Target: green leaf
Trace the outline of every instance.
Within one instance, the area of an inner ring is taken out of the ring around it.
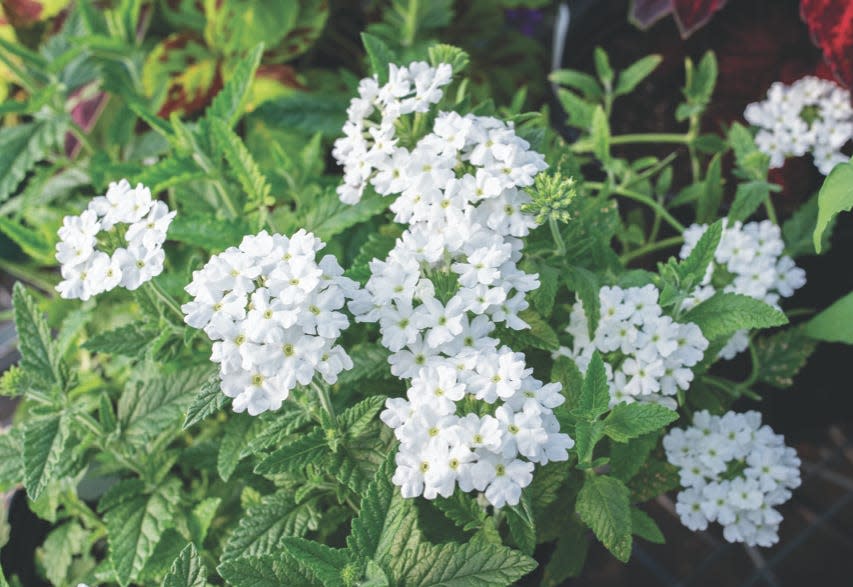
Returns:
[[[257,556],[249,556],[229,559],[222,562],[217,568],[218,573],[230,584],[236,587],[278,587],[287,586],[312,587],[324,587],[322,584],[315,582],[312,576],[307,576],[301,568],[289,557],[284,557],[279,553]]]
[[[396,61],[396,57],[389,47],[380,38],[365,32],[361,32],[361,39],[366,51],[371,70],[378,78],[380,85],[387,83],[389,72],[389,64]]]
[[[23,252],[41,264],[48,265],[55,263],[55,255],[54,244],[51,242],[40,232],[4,217],[0,215],[0,233],[4,234],[11,240],[19,246]]]
[[[563,108],[566,112],[568,116],[568,124],[574,127],[580,128],[585,130],[590,128],[595,107],[594,105],[588,102],[573,92],[562,88],[557,91],[558,98]]]
[[[722,159],[721,154],[717,154],[711,160],[708,166],[705,178],[703,181],[704,187],[701,197],[697,204],[697,222],[704,223],[709,222],[717,217],[723,194]]]
[[[22,453],[22,449],[21,433],[7,430],[0,434],[0,491],[6,491],[23,482],[25,475]]]
[[[573,516],[571,524],[566,528],[557,541],[556,546],[548,563],[545,568],[542,583],[543,587],[558,587],[564,584],[566,579],[580,575],[586,560],[589,544],[586,527]]]
[[[837,342],[849,344],[853,344],[853,291],[834,303],[807,322],[805,326],[805,334],[814,339],[829,342]]]
[[[319,459],[330,452],[328,444],[322,430],[318,429],[300,437],[275,451],[261,461],[255,468],[256,473],[263,475],[298,471],[307,465]]]
[[[245,219],[241,218],[230,220],[217,219],[207,214],[195,214],[191,213],[176,216],[169,228],[169,239],[199,247],[212,252],[222,251],[230,246],[236,246],[245,234],[249,231]]]
[[[620,561],[625,562],[630,558],[632,543],[631,534],[632,530],[629,494],[627,487],[616,478],[596,475],[588,475],[577,497],[576,510],[581,519],[591,528],[596,536]]]
[[[678,286],[682,289],[692,290],[694,286],[700,284],[704,279],[708,268],[714,260],[717,249],[723,233],[723,220],[718,220],[709,226],[697,242],[688,257],[675,266],[675,273],[679,281]]]
[[[507,520],[511,536],[520,550],[531,557],[537,543],[535,520],[532,504],[530,502],[529,492],[524,491],[518,504],[510,507],[506,510]]]
[[[608,119],[603,107],[599,105],[593,111],[590,129],[590,138],[594,155],[606,166],[610,160],[610,132]]]
[[[761,301],[744,295],[718,292],[710,298],[694,307],[681,318],[682,323],[692,322],[699,326],[703,334],[709,341],[719,339],[726,339],[739,330],[765,328],[786,324],[788,320],[784,313]]]
[[[597,100],[602,96],[603,92],[599,83],[596,78],[586,73],[580,71],[568,69],[552,71],[549,75],[550,82],[570,87],[583,93],[586,98],[592,100]]]
[[[631,501],[636,503],[646,501],[679,487],[680,482],[677,468],[666,461],[650,459],[643,463],[639,470],[631,479],[628,484],[631,491]]]
[[[382,212],[391,204],[390,199],[381,197],[371,191],[367,192],[357,205],[349,205],[341,202],[334,190],[327,190],[318,197],[309,210],[305,211],[297,221],[298,225],[313,233],[319,238],[326,241],[332,237],[355,225],[365,221]]]
[[[653,519],[641,509],[633,507],[631,509],[631,517],[632,533],[650,542],[657,544],[664,544],[666,539]]]
[[[590,361],[581,390],[579,405],[573,412],[583,419],[594,420],[608,410],[610,399],[610,394],[603,360],[599,352],[595,351]]]
[[[82,346],[86,349],[94,352],[111,354],[137,358],[142,357],[152,341],[159,333],[153,325],[139,321],[129,323],[112,330],[98,333],[87,340]]]
[[[214,143],[223,154],[231,169],[247,196],[248,200],[247,205],[254,207],[260,207],[264,205],[271,190],[269,183],[240,137],[222,120],[214,118],[210,120],[212,135]]]
[[[623,95],[631,93],[636,87],[658,67],[662,60],[661,55],[648,55],[634,62],[619,74],[617,83],[614,92],[615,96]]]
[[[728,214],[728,218],[730,222],[743,221],[750,217],[765,201],[770,192],[770,184],[764,181],[751,181],[746,183],[742,183],[737,186],[735,198]]]
[[[80,553],[88,534],[75,520],[61,525],[50,532],[38,552],[38,558],[45,568],[45,576],[55,585],[64,585],[70,582],[68,576],[75,555]]]
[[[853,206],[853,162],[848,162],[836,166],[827,177],[819,191],[818,200],[818,212],[816,224],[813,236],[813,244],[817,254],[823,250],[823,234],[837,214],[843,211],[850,211]]]
[[[108,534],[109,556],[115,570],[117,582],[124,587],[135,581],[147,561],[151,556],[164,531],[174,524],[175,507],[178,500],[179,482],[175,478],[169,483],[157,488],[151,493],[126,496],[124,500],[109,509],[104,516]]]
[[[234,68],[228,81],[214,99],[205,113],[205,119],[209,121],[216,120],[223,122],[229,127],[233,127],[243,112],[264,49],[263,44],[258,44]]]
[[[429,47],[428,52],[430,65],[436,67],[442,63],[450,64],[454,74],[459,74],[467,68],[470,62],[470,56],[467,52],[456,46],[445,44],[437,44]]]
[[[622,403],[616,405],[604,421],[604,433],[612,439],[618,442],[626,442],[631,439],[658,430],[679,418],[677,412],[659,404],[635,402],[630,404]]]
[[[549,265],[541,264],[537,266],[537,271],[539,275],[540,287],[528,294],[531,302],[535,310],[543,317],[548,318],[551,316],[560,282],[559,270]]]
[[[483,524],[486,518],[485,510],[470,495],[460,491],[456,491],[450,497],[446,498],[440,496],[433,501],[433,505],[438,509],[450,520],[460,528],[465,531],[470,531],[479,529]]]
[[[614,78],[614,74],[607,55],[604,49],[599,46],[597,46],[594,51],[594,63],[597,74],[602,83],[606,88],[610,87]]]
[[[592,421],[586,421],[582,420],[577,422],[574,435],[575,447],[578,457],[579,464],[588,465],[591,463],[594,450],[596,445],[604,437],[604,422],[596,420]]]
[[[793,385],[793,378],[805,365],[809,357],[815,350],[817,343],[807,335],[804,328],[798,327],[793,327],[781,331],[770,336],[755,339],[755,347],[756,357],[759,367],[758,380],[780,388],[786,388]]]
[[[704,105],[710,101],[715,87],[718,73],[718,69],[716,57],[712,51],[707,51],[701,60],[695,74],[692,78],[690,86],[687,91],[688,95],[693,101]]]
[[[793,258],[816,254],[813,238],[818,216],[818,194],[815,194],[786,220],[782,226],[782,234],[786,247],[785,252]],[[821,251],[827,251],[830,245],[830,238],[836,221],[834,217],[822,232],[821,241]]]
[[[164,579],[162,583],[162,587],[205,587],[207,584],[207,571],[194,544],[190,543],[181,551],[179,556],[173,563],[169,572]]]
[[[45,156],[47,150],[53,146],[63,131],[55,121],[41,121],[8,126],[0,129],[0,151],[3,155],[0,159],[0,204],[8,199],[16,190],[29,171]]]
[[[551,351],[557,350],[560,345],[558,336],[547,322],[541,316],[531,309],[520,311],[519,317],[530,325],[530,329],[515,330],[501,324],[497,327],[495,333],[499,339],[515,349],[532,348]]]
[[[202,384],[199,393],[188,407],[186,417],[183,426],[184,431],[205,419],[211,415],[221,410],[228,403],[228,397],[221,392],[219,375],[215,374]]]
[[[203,544],[213,520],[222,501],[220,497],[210,497],[201,501],[194,507],[189,516],[187,522],[191,537],[194,543],[199,544]]]
[[[481,544],[470,542],[463,545],[448,543],[436,546],[424,542],[418,550],[416,556],[417,563],[399,580],[398,584],[415,587],[504,587],[512,584],[536,568],[536,561],[516,551],[494,544]]]
[[[150,377],[141,382],[129,382],[118,403],[117,413],[124,437],[135,444],[143,445],[170,427],[177,424],[202,385],[211,377],[211,367],[204,365],[192,367],[183,368],[174,373]]]
[[[387,378],[390,372],[388,360],[389,352],[379,344],[373,343],[360,343],[353,346],[350,355],[353,361],[353,368],[342,372],[339,376],[338,383],[341,387],[345,387],[366,379]]]
[[[659,436],[656,432],[630,439],[626,442],[613,442],[610,457],[611,474],[624,482],[628,481],[639,471],[650,454],[657,445]]]
[[[601,285],[597,275],[591,271],[582,267],[570,266],[565,269],[564,276],[565,283],[570,291],[574,292],[582,304],[586,316],[589,323],[591,336],[597,327],[600,316],[600,302],[599,293]]]
[[[345,410],[338,418],[338,423],[349,437],[358,437],[370,430],[377,420],[376,416],[383,408],[387,399],[384,395],[369,396],[355,405]]]
[[[252,118],[256,117],[265,121],[274,121],[276,127],[296,130],[311,134],[320,133],[327,137],[335,137],[339,135],[346,118],[346,109],[350,98],[341,94],[313,92],[298,92],[263,104],[253,113]]]
[[[46,320],[39,311],[35,300],[32,296],[20,282],[16,282],[13,288],[13,302],[15,327],[18,334],[18,347],[21,354],[20,366],[32,375],[62,386],[65,380],[64,373],[64,366],[57,355]]]
[[[152,193],[156,194],[169,188],[192,182],[196,182],[208,178],[207,174],[203,172],[191,158],[178,156],[171,156],[163,159],[151,165],[144,167],[134,178],[135,182],[142,183],[150,188]],[[170,237],[172,236],[170,225]]]
[[[239,463],[242,449],[247,439],[249,430],[255,419],[247,414],[231,414],[225,427],[225,431],[222,437],[217,457],[217,470],[222,480],[227,482],[230,478]]]
[[[311,575],[319,585],[335,585],[340,584],[342,571],[350,562],[348,553],[345,549],[333,548],[316,542],[294,537],[282,539],[281,548],[285,555],[291,558],[301,566],[306,574]]]
[[[290,536],[303,537],[312,529],[316,529],[319,518],[314,501],[309,501],[297,504],[294,500],[293,491],[283,490],[264,497],[260,503],[249,508],[244,515],[240,516],[237,526],[229,536],[223,549],[222,559],[226,560],[243,556],[257,556],[276,553],[280,550],[283,539]]]
[[[67,419],[62,413],[54,413],[40,417],[30,417],[26,423],[23,436],[23,445],[24,483],[29,497],[33,500],[37,500],[47,486],[54,478],[61,466],[64,453],[69,436],[69,424]]]

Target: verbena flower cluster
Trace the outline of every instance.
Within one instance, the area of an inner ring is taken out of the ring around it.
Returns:
[[[708,344],[699,327],[692,323],[680,324],[663,313],[658,301],[660,292],[653,285],[625,288],[603,286],[599,292],[599,320],[594,332],[590,336],[590,323],[579,300],[573,305],[567,330],[572,336],[572,348],[562,346],[558,353],[572,358],[582,372],[586,372],[594,352],[598,350],[604,359],[611,396],[611,405],[623,402],[645,401],[659,403],[675,409],[677,404],[674,398],[679,389],[687,390],[694,376],[691,368],[701,360]]]
[[[686,429],[673,429],[664,438],[663,443],[668,461],[679,468],[681,484],[685,489],[678,494],[676,509],[684,525],[693,530],[705,530],[710,522],[716,521],[723,526],[725,539],[731,542],[743,542],[749,545],[770,546],[778,541],[778,528],[783,516],[774,508],[790,499],[792,490],[800,485],[799,460],[794,449],[786,446],[783,437],[774,433],[768,425],[761,426],[761,415],[753,410],[742,414],[729,412],[722,416],[712,416],[705,410],[694,414],[693,425]]]
[[[214,341],[211,360],[220,364],[221,391],[233,399],[233,410],[254,415],[279,408],[295,385],[308,385],[317,373],[329,384],[335,383],[340,372],[353,366],[343,347],[335,344],[340,333],[350,325],[347,316],[340,311],[348,299],[353,299],[358,288],[357,283],[343,276],[343,270],[332,255],[325,255],[317,263],[316,254],[326,245],[311,233],[302,229],[291,237],[263,232],[245,237],[240,244],[212,257],[203,269],[194,272],[192,282],[184,289],[195,298],[182,306],[187,324],[203,330]]]
[[[736,222],[724,228],[714,259],[702,284],[684,301],[683,308],[688,309],[709,298],[718,290],[745,295],[777,307],[780,299],[792,296],[794,292],[805,284],[806,279],[804,270],[796,266],[793,259],[783,253],[785,247],[780,228],[769,220],[744,224]],[[729,340],[718,355],[729,360],[748,347],[748,330],[740,330]],[[686,229],[684,236],[685,241],[680,252],[682,260],[688,256],[707,229],[707,225],[693,225]]]
[[[345,136],[335,141],[333,155],[344,168],[344,182],[336,189],[343,203],[355,204],[359,201],[368,182],[375,170],[387,170],[404,156],[397,148],[395,122],[402,116],[413,113],[424,113],[442,98],[442,88],[451,82],[453,71],[449,64],[441,64],[435,69],[424,62],[415,62],[406,67],[389,64],[389,81],[383,85],[379,85],[377,76],[362,79],[358,87],[359,97],[352,100],[347,111],[348,119],[343,128]]]
[[[82,214],[75,216],[66,216],[58,233],[60,239],[56,246],[56,258],[61,265],[62,281],[55,287],[62,298],[87,300],[91,297],[119,286],[133,290],[162,272],[165,256],[162,246],[169,226],[175,215],[164,202],[153,200],[149,189],[140,184],[133,188],[125,179],[110,184],[105,195],[94,198]],[[99,249],[100,246],[113,250],[111,254]]]
[[[360,322],[379,322],[383,343],[391,352],[391,373],[410,382],[406,398],[390,398],[381,417],[401,441],[393,480],[405,497],[451,495],[457,486],[464,491],[480,490],[494,507],[518,503],[522,489],[531,482],[534,463],[567,460],[573,440],[561,432],[552,410],[564,401],[559,383],[545,384],[533,377],[522,353],[517,353],[491,336],[498,321],[516,330],[529,327],[518,314],[528,307],[524,293],[539,286],[538,278],[518,269],[524,237],[536,222],[520,208],[530,198],[519,189],[532,184],[534,175],[546,167],[543,157],[515,133],[512,127],[494,118],[439,113],[432,131],[410,151],[401,147],[368,178],[380,194],[400,194],[392,205],[396,220],[409,225],[385,260],[372,260],[371,275],[363,291],[349,306]]]
[[[840,151],[853,136],[853,108],[850,103],[850,92],[833,82],[809,76],[788,85],[776,82],[768,90],[766,100],[748,105],[744,113],[745,120],[759,128],[756,138],[756,143],[760,150],[769,156],[771,168],[781,167],[786,157],[812,155],[816,166],[824,176],[828,174],[836,164],[846,162],[849,158]]]

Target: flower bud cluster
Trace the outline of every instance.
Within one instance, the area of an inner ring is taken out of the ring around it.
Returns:
[[[745,120],[759,128],[756,138],[757,147],[770,157],[770,168],[782,167],[786,157],[812,155],[816,166],[822,174],[827,175],[836,164],[846,162],[849,158],[841,152],[842,147],[853,137],[853,109],[849,92],[831,81],[807,76],[788,86],[777,81],[768,90],[766,100],[748,105],[744,113]]]
[[[352,205],[359,201],[374,170],[388,167],[396,152],[397,140],[394,123],[402,116],[413,113],[424,113],[443,96],[442,88],[451,82],[453,73],[451,65],[443,63],[434,68],[423,62],[414,62],[407,66],[389,65],[389,81],[380,87],[377,75],[361,80],[358,89],[359,97],[353,98],[347,111],[348,119],[343,128],[344,136],[336,140],[333,151],[334,158],[344,167],[344,183],[339,186],[337,191],[342,201]]]
[[[83,213],[77,216],[66,216],[58,233],[60,239],[56,246],[56,258],[61,265],[62,280],[56,288],[62,298],[86,300],[93,296],[119,286],[133,290],[162,272],[165,256],[162,246],[169,226],[176,213],[170,210],[164,202],[153,200],[149,189],[140,184],[133,188],[125,179],[110,184],[106,194],[93,199]],[[111,254],[98,249],[103,243],[115,246]],[[99,241],[99,235],[105,233],[104,242]]]
[[[776,307],[781,298],[792,296],[794,292],[805,284],[806,278],[804,270],[796,266],[792,258],[783,254],[785,244],[782,238],[780,228],[769,220],[744,224],[736,222],[724,228],[714,259],[702,284],[683,302],[683,309],[688,309],[709,298],[718,290],[749,296]],[[730,339],[718,355],[725,359],[731,359],[748,347],[748,330],[740,330]],[[686,229],[684,235],[685,242],[678,256],[683,259],[688,256],[707,229],[707,225],[694,224]]]
[[[778,528],[783,516],[774,508],[790,499],[792,490],[800,485],[800,461],[794,449],[786,446],[783,437],[774,433],[768,425],[761,426],[761,415],[754,411],[742,413],[729,412],[722,416],[712,416],[705,410],[694,414],[693,425],[685,429],[672,429],[663,440],[668,461],[679,468],[681,484],[684,488],[678,495],[676,509],[684,525],[693,530],[705,530],[710,522],[716,521],[724,527],[724,538],[730,542],[743,542],[749,545],[770,546],[778,541]]]
[[[358,321],[379,323],[383,344],[393,353],[389,359],[393,375],[410,381],[406,398],[390,398],[381,417],[400,441],[393,481],[405,497],[451,495],[457,486],[464,491],[480,490],[494,507],[517,504],[523,488],[531,482],[534,464],[566,459],[573,440],[561,432],[552,410],[564,401],[559,383],[545,384],[533,377],[522,353],[517,353],[491,336],[498,321],[515,330],[529,327],[518,314],[528,307],[524,293],[539,286],[538,278],[518,269],[524,237],[536,222],[520,208],[531,199],[520,189],[532,185],[534,176],[547,165],[510,126],[494,118],[440,112],[430,133],[411,150],[396,148],[389,159],[378,164],[369,180],[380,195],[399,195],[391,206],[398,222],[409,224],[385,260],[373,259],[367,286],[349,306]]]
[[[300,230],[291,237],[265,232],[245,237],[240,244],[212,257],[202,269],[193,273],[193,281],[184,289],[195,298],[182,306],[187,325],[204,330],[213,342],[211,360],[219,364],[222,392],[233,399],[233,410],[254,415],[279,408],[295,385],[308,385],[317,373],[329,384],[336,383],[339,372],[352,367],[352,361],[343,348],[335,343],[340,334],[350,324],[347,316],[340,311],[358,288],[357,283],[343,276],[343,270],[332,255],[325,255],[317,262],[316,255],[325,245],[310,232]]]
[[[591,336],[589,321],[580,302],[576,302],[572,309],[567,330],[572,336],[572,348],[562,347],[558,353],[573,359],[581,371],[585,373],[595,350],[599,351],[604,360],[611,396],[611,405],[623,402],[645,401],[663,404],[673,409],[677,407],[674,397],[679,390],[687,390],[693,378],[692,368],[701,360],[708,344],[699,327],[692,323],[679,323],[664,314],[658,302],[660,292],[652,285],[624,289],[619,287],[602,287],[599,292],[599,321]]]

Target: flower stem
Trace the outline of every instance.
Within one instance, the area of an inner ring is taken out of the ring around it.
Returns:
[[[179,319],[182,324],[185,316],[180,308],[180,306],[174,298],[159,285],[155,279],[152,279],[147,282],[150,286],[151,290]]]
[[[610,190],[614,193],[642,203],[659,213],[661,217],[680,233],[684,233],[685,227],[666,210],[663,206],[653,199],[641,193],[618,186],[613,186]],[[604,184],[597,182],[588,182],[584,185],[591,189],[602,189]]]
[[[549,226],[553,238],[557,247],[555,251],[555,254],[560,257],[565,256],[566,252],[566,248],[565,243],[559,230],[556,219],[555,220],[552,216],[549,220]]]
[[[627,264],[629,262],[646,254],[680,244],[684,242],[683,236],[678,235],[655,242],[652,242],[632,251],[627,252],[620,257],[623,263]]]
[[[337,422],[336,414],[328,393],[326,389],[325,389],[314,380],[312,378],[311,386],[317,393],[321,405],[330,417],[333,422]]]
[[[692,138],[688,134],[658,133],[643,133],[641,134],[630,134],[618,135],[610,137],[610,145],[650,143],[666,143],[687,144],[691,142]]]

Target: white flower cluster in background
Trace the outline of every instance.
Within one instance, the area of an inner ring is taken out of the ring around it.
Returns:
[[[359,284],[343,276],[343,270],[332,255],[325,255],[317,263],[316,254],[326,245],[311,233],[301,229],[291,237],[265,232],[245,237],[240,244],[212,257],[203,269],[194,272],[192,282],[184,289],[195,298],[182,306],[187,324],[203,330],[214,341],[211,360],[219,364],[223,394],[233,398],[233,410],[254,415],[279,408],[295,385],[308,385],[317,373],[329,384],[336,383],[339,372],[352,367],[352,361],[343,348],[335,343],[341,332],[349,326],[349,319],[341,311],[347,300],[354,297]]]
[[[359,201],[374,170],[387,168],[395,158],[400,158],[395,131],[395,122],[402,116],[413,113],[424,113],[442,98],[442,88],[451,82],[453,71],[449,64],[440,64],[435,69],[424,62],[413,62],[408,67],[389,64],[389,80],[384,86],[379,85],[377,76],[361,80],[358,89],[359,97],[352,100],[347,111],[348,119],[343,128],[345,136],[335,141],[333,152],[334,157],[344,168],[344,183],[339,186],[337,191],[342,201],[352,205]]]
[[[85,211],[77,216],[66,216],[58,233],[60,239],[56,246],[56,259],[61,265],[62,280],[56,288],[62,298],[87,300],[91,297],[119,286],[133,290],[162,272],[165,256],[162,246],[169,226],[175,215],[164,202],[153,200],[149,189],[140,184],[133,188],[125,179],[110,184],[107,193],[92,200]],[[115,250],[110,254],[98,249],[105,244],[98,240],[101,233],[105,233],[103,240]]]
[[[611,396],[611,405],[623,402],[645,401],[662,404],[673,409],[678,406],[674,398],[679,389],[687,390],[693,378],[692,368],[701,360],[708,344],[699,327],[692,323],[679,323],[664,314],[658,302],[659,292],[653,285],[625,288],[603,286],[599,292],[600,313],[595,331],[591,337],[589,321],[579,300],[573,306],[567,331],[573,336],[572,348],[563,347],[556,353],[572,358],[584,374],[594,353],[598,349],[604,359]]]
[[[782,239],[780,228],[769,220],[744,224],[737,222],[724,228],[715,256],[715,262],[710,265],[703,283],[684,301],[683,309],[688,309],[709,298],[718,290],[744,295],[763,301],[778,308],[780,299],[792,296],[794,292],[805,284],[806,278],[804,270],[796,266],[792,258],[783,254],[785,245]],[[725,359],[731,359],[748,347],[748,330],[742,330],[735,333],[718,355]],[[693,225],[684,231],[684,243],[679,255],[683,260],[688,256],[707,229],[707,225]]]
[[[831,81],[808,76],[789,86],[776,81],[768,90],[766,100],[748,105],[744,113],[745,120],[760,129],[755,137],[758,148],[769,156],[771,168],[781,167],[787,157],[812,154],[815,165],[826,176],[836,164],[845,162],[850,158],[840,151],[853,136],[853,110],[849,91]]]
[[[395,147],[388,158],[378,161],[372,174],[364,176],[381,195],[399,195],[391,207],[398,221],[409,225],[385,260],[372,260],[370,280],[350,306],[358,321],[379,323],[383,344],[393,353],[389,359],[393,375],[411,381],[405,398],[390,398],[381,417],[400,441],[393,480],[405,497],[451,495],[457,486],[464,491],[480,490],[494,507],[518,504],[522,489],[531,482],[535,463],[567,460],[573,440],[561,432],[552,410],[564,401],[559,383],[544,384],[532,376],[523,356],[490,336],[499,321],[516,330],[529,327],[518,314],[528,307],[524,293],[538,287],[538,278],[518,269],[524,237],[536,222],[520,208],[529,198],[520,188],[531,185],[535,174],[546,167],[544,160],[502,120],[440,112],[430,133],[411,150]]]
[[[729,412],[722,416],[712,416],[705,410],[694,414],[693,425],[686,429],[673,429],[662,439],[668,461],[679,468],[681,484],[684,488],[678,495],[676,508],[683,524],[692,530],[705,530],[711,521],[723,525],[725,540],[767,547],[778,541],[778,528],[783,516],[774,508],[790,499],[792,490],[800,485],[800,461],[794,449],[786,446],[783,438],[766,425],[761,426],[761,415],[753,410],[742,414]]]

